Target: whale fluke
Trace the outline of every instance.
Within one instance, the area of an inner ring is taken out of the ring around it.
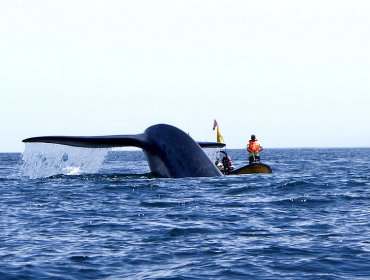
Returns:
[[[165,124],[157,124],[146,129],[143,134],[129,135],[91,136],[48,136],[28,138],[22,141],[26,143],[49,143],[88,148],[106,148],[130,146],[141,148],[145,153],[152,175],[158,177],[180,178],[187,177],[209,177],[222,176],[221,172],[204,152],[201,147],[205,147],[221,148],[226,145],[222,143],[206,142],[196,142],[187,134],[181,130],[173,126]]]

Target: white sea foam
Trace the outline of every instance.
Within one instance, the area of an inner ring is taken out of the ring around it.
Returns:
[[[108,148],[81,148],[62,145],[39,143],[26,143],[24,152],[22,156],[23,164],[21,170],[22,175],[27,176],[32,179],[47,177],[60,174],[71,175],[77,175],[83,173],[94,173],[98,172],[109,150]]]
[[[207,156],[211,159],[212,162],[216,162],[217,159],[220,159],[220,154],[219,154],[221,149],[219,148],[203,148],[203,150]]]

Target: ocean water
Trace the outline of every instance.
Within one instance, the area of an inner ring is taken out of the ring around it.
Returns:
[[[24,165],[21,154],[0,154],[0,279],[302,279],[370,279],[370,149],[264,149],[261,160],[274,168],[271,175],[258,174],[208,178],[165,179],[151,178],[144,154],[140,151],[118,151],[94,154],[83,151],[79,158],[69,155],[76,164],[70,166],[62,165],[64,174],[47,177],[51,168],[39,167],[29,154]],[[246,163],[245,150],[228,150],[236,167]],[[81,160],[93,156],[94,160],[85,174]],[[100,167],[96,164],[106,156]],[[63,161],[71,160],[63,155]]]

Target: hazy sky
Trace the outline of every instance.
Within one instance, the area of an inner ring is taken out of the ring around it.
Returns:
[[[217,135],[212,131],[213,119],[217,119],[229,148],[244,148],[251,133],[255,133],[265,147],[370,147],[370,1],[313,0],[307,1],[264,0],[259,1],[237,0],[170,0],[166,1],[144,0],[127,1],[95,0],[32,1],[0,0],[0,121],[1,127],[0,152],[23,151],[24,146],[21,140],[28,137],[47,135],[100,135],[141,133],[150,125],[161,123],[172,124],[189,133],[197,141],[215,141]]]

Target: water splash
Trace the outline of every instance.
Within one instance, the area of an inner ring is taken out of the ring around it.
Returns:
[[[218,148],[203,148],[203,150],[207,156],[211,159],[212,162],[216,162],[216,160],[222,158],[221,154],[220,156],[220,150],[222,149]]]
[[[83,173],[94,173],[98,172],[110,148],[83,148],[52,144],[40,143],[26,143],[25,150],[22,155],[23,164],[21,168],[21,174],[32,179],[47,177],[60,174],[71,175],[77,175]]]

